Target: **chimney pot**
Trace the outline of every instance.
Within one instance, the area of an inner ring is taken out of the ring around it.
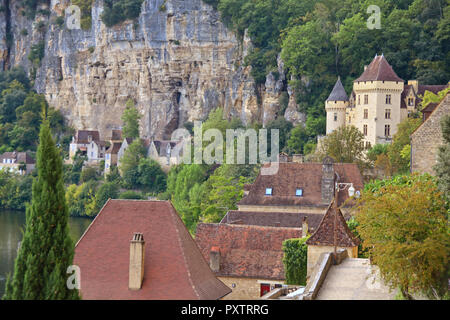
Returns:
[[[134,234],[130,243],[130,253],[129,276],[129,289],[134,290],[138,290],[141,288],[144,275],[144,263],[145,243],[144,238],[142,233],[134,233]]]

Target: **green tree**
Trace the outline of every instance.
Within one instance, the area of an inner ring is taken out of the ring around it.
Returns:
[[[139,200],[144,199],[143,195],[142,194],[132,190],[127,190],[119,195],[119,199],[135,199]]]
[[[410,159],[408,156],[407,151],[410,144],[410,136],[415,129],[422,123],[422,119],[408,118],[398,124],[397,133],[394,135],[392,144],[388,148],[388,155],[392,168],[395,173],[404,173],[409,171],[410,165]],[[403,156],[401,155],[403,150]]]
[[[306,285],[307,267],[307,248],[306,241],[309,237],[304,237],[306,238],[290,239],[284,240],[282,245],[283,255],[283,261],[285,272],[286,283],[290,285]]]
[[[363,142],[364,136],[355,126],[345,126],[337,129],[323,139],[321,146],[321,150],[318,150],[321,158],[323,158],[328,155],[332,157],[336,162],[343,163],[356,163],[360,165],[364,164],[364,146]]]
[[[74,246],[69,234],[68,213],[63,182],[62,169],[62,160],[60,156],[60,152],[56,147],[51,134],[48,120],[44,120],[40,132],[39,138],[40,142],[37,153],[37,163],[38,177],[33,181],[32,190],[32,202],[27,206],[26,215],[26,226],[22,241],[15,264],[13,277],[8,279],[6,287],[5,299],[79,299],[78,290],[69,290],[66,284],[67,278],[66,270],[72,263],[74,252]]]
[[[302,154],[304,153],[304,147],[305,145],[308,141],[309,137],[305,129],[301,124],[292,129],[290,136],[287,142],[287,146],[288,150],[291,153]]]
[[[97,213],[98,213],[100,209],[104,206],[108,199],[117,199],[119,195],[119,185],[113,182],[106,182],[100,186],[96,192],[95,197],[95,209]]]
[[[278,129],[279,131],[279,151],[283,151],[285,147],[289,138],[289,135],[292,129],[292,123],[288,121],[283,117],[278,117],[278,118],[272,121],[271,121],[266,125],[268,141],[267,140],[268,155],[271,150],[271,129]]]
[[[129,146],[126,150],[120,162],[120,166],[119,168],[121,172],[125,186],[128,188],[132,188],[134,186],[138,184],[138,167],[140,159],[145,156],[145,149],[141,140],[136,138]]]
[[[363,247],[368,249],[372,262],[379,267],[382,278],[392,288],[400,288],[404,297],[411,299],[413,293],[419,292],[424,293],[431,297],[442,297],[447,291],[447,278],[449,270],[448,258],[450,253],[450,239],[447,222],[448,212],[442,195],[439,191],[434,178],[429,175],[421,175],[416,174],[409,176],[401,176],[391,179],[367,185],[357,204],[355,217],[359,225],[356,229],[363,240]]]
[[[122,129],[123,137],[130,138],[139,138],[139,120],[141,116],[136,108],[135,109],[134,102],[130,99],[126,102],[126,107],[122,115],[122,120],[124,124]]]
[[[159,163],[152,159],[144,158],[139,160],[138,171],[138,181],[139,185],[146,189],[146,190],[150,192],[157,193],[162,192],[166,190],[166,175],[162,169]]]

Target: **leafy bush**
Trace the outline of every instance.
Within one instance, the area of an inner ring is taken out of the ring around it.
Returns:
[[[306,238],[290,239],[284,240],[282,248],[284,253],[283,262],[285,271],[286,283],[293,285],[306,285],[307,265],[307,248],[306,241],[309,237],[304,237]]]
[[[10,171],[0,170],[0,208],[16,210],[25,210],[26,204],[31,200],[32,188],[32,175],[27,175],[23,176],[9,172]]]
[[[132,20],[137,18],[139,16],[143,0],[105,0],[104,12],[101,17],[103,22],[107,27],[111,27],[124,21],[128,19]]]
[[[129,190],[124,192],[119,195],[119,199],[135,199],[140,200],[144,199],[143,195],[142,194],[132,190]]]

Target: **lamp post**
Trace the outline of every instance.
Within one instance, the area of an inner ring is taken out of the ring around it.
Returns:
[[[337,258],[337,226],[338,204],[338,195],[339,191],[343,191],[344,190],[348,187],[348,191],[349,197],[353,197],[355,194],[355,189],[353,185],[353,183],[343,183],[339,182],[340,178],[337,172],[335,172],[336,177],[335,182],[334,203],[334,256],[336,260]]]

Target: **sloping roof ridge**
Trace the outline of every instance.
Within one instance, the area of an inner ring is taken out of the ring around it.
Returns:
[[[428,120],[423,121],[411,134],[410,137],[416,133],[423,125],[423,124],[429,120],[429,119],[434,113],[441,105],[443,103],[444,103],[448,96],[450,96],[450,90],[437,104],[433,111],[432,111],[427,119]]]
[[[188,276],[189,282],[194,292],[198,299],[201,299],[200,294],[199,294],[195,285],[192,279],[191,272],[185,253],[183,249],[183,245],[181,240],[180,233],[176,219],[181,219],[177,213],[171,202],[167,200],[162,201],[164,202],[168,202],[170,209],[171,217],[176,231],[176,235],[178,240],[178,245],[180,250],[183,257],[184,265]]]
[[[378,63],[378,67],[376,79],[379,79],[381,67],[381,65],[383,61],[384,56],[379,56],[374,59],[378,59],[381,61]]]
[[[344,228],[344,232],[347,237],[351,240],[351,244],[355,246],[359,244],[359,243],[351,231],[348,227],[347,223],[346,223],[341,211],[340,208],[337,208],[338,211],[337,216],[338,219],[342,224]],[[330,210],[334,203],[334,201],[333,200],[330,204],[319,225],[315,231],[307,241],[307,243],[314,245],[311,241],[317,242],[319,240],[314,240],[314,238],[321,230],[322,225],[324,224],[326,219],[332,214],[332,210]],[[335,232],[340,232],[337,230],[335,230]],[[333,213],[336,214],[336,211],[335,213],[333,209]],[[338,242],[337,244],[339,246],[340,246]]]
[[[102,213],[103,211],[106,207],[110,203],[112,199],[110,197],[105,203],[91,223],[89,225],[80,238],[75,245],[74,248],[76,248],[80,242],[84,239],[85,235],[89,232],[91,228]]]

